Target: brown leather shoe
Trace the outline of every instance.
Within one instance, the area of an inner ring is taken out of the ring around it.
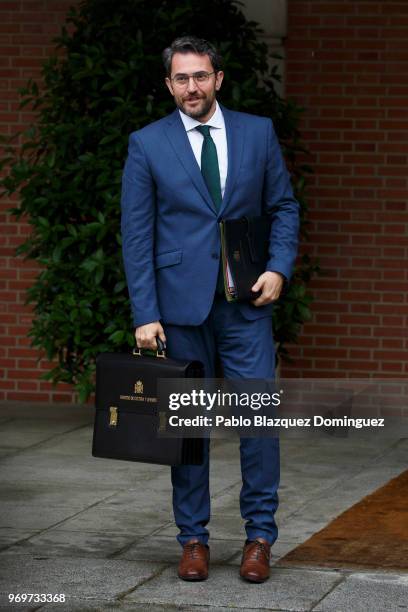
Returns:
[[[244,546],[240,570],[240,576],[249,581],[259,583],[263,582],[269,578],[270,548],[270,544],[263,538],[259,537],[252,541],[247,540]]]
[[[178,575],[181,579],[189,581],[195,581],[206,580],[208,577],[209,553],[209,547],[203,544],[197,539],[190,539],[183,547],[183,553],[179,563],[178,571]]]

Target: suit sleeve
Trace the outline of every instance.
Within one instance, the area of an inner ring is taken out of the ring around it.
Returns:
[[[272,121],[267,120],[267,162],[264,182],[263,197],[264,211],[272,217],[269,250],[269,259],[265,270],[278,272],[285,277],[285,286],[290,279],[297,253],[298,245],[299,219],[299,205],[293,194],[290,178],[281,150],[280,145],[275,133]]]
[[[134,325],[138,326],[159,320],[161,317],[158,306],[154,267],[154,242],[155,220],[155,186],[141,141],[136,133],[131,133],[129,140],[128,156],[125,164],[122,179],[121,208],[121,219],[122,249],[124,265],[131,305]]]

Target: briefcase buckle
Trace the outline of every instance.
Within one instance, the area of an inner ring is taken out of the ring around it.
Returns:
[[[110,406],[109,411],[110,415],[109,420],[109,426],[112,427],[116,427],[117,425],[117,419],[118,417],[117,412],[118,408],[114,406]]]

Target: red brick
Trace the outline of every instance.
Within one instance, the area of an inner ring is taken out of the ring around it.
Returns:
[[[408,305],[392,304],[374,304],[374,312],[381,314],[397,315],[399,314],[404,315],[408,315]]]
[[[20,359],[18,360],[17,361],[17,368],[20,369],[38,369],[38,362],[34,359]]]
[[[16,348],[12,347],[14,348],[10,348],[8,352],[10,357],[25,358],[31,358],[37,353],[32,349],[18,347]]]
[[[378,348],[380,341],[380,339],[376,338],[357,337],[353,336],[352,337],[346,336],[348,337],[339,337],[339,346],[357,347]]]
[[[379,369],[379,363],[374,361],[361,361],[357,360],[338,360],[338,367],[342,369],[349,370],[354,370],[358,369],[358,370],[366,372],[375,371]]]
[[[307,16],[303,14],[299,14],[296,7],[296,14],[291,13],[289,17],[290,24],[289,27],[289,31],[292,32],[296,26],[303,28],[310,26],[320,25],[320,16]]]
[[[20,391],[37,391],[38,389],[38,383],[33,381],[28,381],[30,382],[25,381],[21,380],[23,381],[17,381],[17,389]]]
[[[388,326],[386,327],[377,329],[378,334],[385,336],[401,336],[405,335],[408,336],[408,331],[405,330],[404,325],[405,324],[404,317],[400,316],[383,316],[382,321],[383,325]],[[390,328],[395,327],[397,331],[393,334]]]
[[[13,390],[16,388],[16,384],[15,381],[11,381],[4,379],[2,382],[1,386],[4,391],[9,390]],[[5,395],[7,394],[3,394],[3,399],[5,399]]]
[[[31,401],[44,402],[49,401],[49,397],[47,393],[31,392],[21,392],[9,391],[6,395],[6,399],[10,401]]]
[[[349,2],[338,2],[335,1],[331,2],[310,2],[311,8],[311,14],[317,13],[321,15],[336,14],[342,15],[347,14],[351,15],[355,13],[355,3]]]
[[[337,15],[332,15],[334,16],[322,17],[321,20],[321,25],[324,26],[335,26],[344,27],[346,24],[346,20],[345,16]],[[337,41],[341,44],[338,46],[342,46],[344,45],[344,41]]]
[[[0,358],[0,367],[3,368],[15,368],[16,366],[16,361],[12,359],[2,358]]]
[[[371,27],[376,26],[380,26],[384,25],[384,17],[380,16],[370,16],[368,19],[366,15],[364,16],[348,16],[346,20],[347,25],[354,26],[366,26]]]
[[[404,347],[404,341],[403,339],[395,338],[385,338],[381,339],[381,344],[383,348],[392,348],[403,349]]]
[[[370,130],[377,129],[378,125],[377,126],[378,122],[376,120],[370,119],[372,120],[355,120],[354,123],[354,127],[358,130]]]
[[[386,371],[398,373],[396,372],[402,372],[404,364],[400,361],[396,362],[387,362],[385,361],[381,363],[381,370],[385,372],[387,372]]]
[[[8,378],[13,379],[19,380],[22,376],[26,379],[38,379],[39,374],[37,370],[24,370],[23,372],[20,370],[14,370],[10,369],[9,371],[8,369]]]
[[[368,325],[366,326],[378,325],[380,321],[380,316],[369,315],[369,316],[357,314],[339,314],[339,320],[341,323],[353,325]]]
[[[353,350],[353,349],[349,351],[349,355],[350,359],[364,359],[368,360],[372,359],[372,351],[368,350]]]

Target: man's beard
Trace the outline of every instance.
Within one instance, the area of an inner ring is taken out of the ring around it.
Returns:
[[[194,119],[199,119],[207,115],[210,110],[215,98],[215,95],[204,98],[200,98],[192,96],[191,99],[199,99],[203,101],[202,105],[196,109],[192,109],[188,110],[182,101],[178,102],[177,100],[176,103],[177,107],[185,114]]]

